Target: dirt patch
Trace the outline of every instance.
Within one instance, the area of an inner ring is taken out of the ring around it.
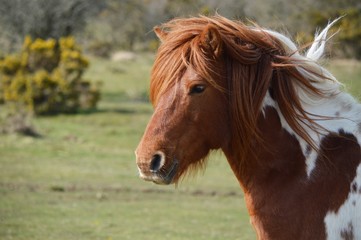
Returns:
[[[115,53],[111,55],[111,60],[114,61],[118,62],[121,61],[128,61],[135,60],[137,56],[134,52],[126,51],[118,51],[120,52],[115,52]]]

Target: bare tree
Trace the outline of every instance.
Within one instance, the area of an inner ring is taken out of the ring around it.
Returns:
[[[62,36],[67,36],[81,30],[85,26],[87,18],[91,16],[104,6],[103,1],[91,0],[10,0],[0,0],[0,25],[4,35],[11,43],[16,44],[23,39],[25,35],[29,35],[35,38],[41,38],[45,39],[50,38],[54,38],[58,39]]]

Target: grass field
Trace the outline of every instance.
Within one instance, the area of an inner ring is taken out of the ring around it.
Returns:
[[[217,153],[211,156],[207,170],[196,177],[184,181],[176,188],[172,186],[159,186],[138,180],[134,156],[134,151],[152,112],[151,106],[146,101],[139,101],[146,97],[150,69],[153,59],[151,55],[141,55],[136,60],[118,63],[92,58],[92,66],[86,74],[86,78],[103,81],[103,97],[97,112],[38,118],[34,120],[35,127],[44,137],[34,138],[12,135],[0,136],[0,239],[27,239],[100,239],[104,240],[117,239],[256,239],[249,222],[241,191],[236,180],[222,155]],[[359,62],[335,61],[329,64],[332,70],[355,96],[360,96],[361,82],[361,66]]]

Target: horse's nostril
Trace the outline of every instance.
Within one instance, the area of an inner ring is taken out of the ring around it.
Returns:
[[[150,165],[150,171],[152,172],[156,172],[161,168],[164,163],[164,155],[160,153],[157,153],[153,155]]]

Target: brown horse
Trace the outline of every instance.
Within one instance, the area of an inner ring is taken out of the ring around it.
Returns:
[[[325,69],[317,63],[323,52],[328,30],[335,21],[330,24],[320,33],[304,56],[290,39],[280,33],[250,26],[218,16],[171,20],[155,30],[162,43],[158,51],[151,77],[150,96],[154,112],[136,152],[140,178],[160,184],[176,183],[187,171],[204,167],[206,158],[211,150],[222,149],[244,192],[248,210],[259,239],[361,239],[361,108],[351,96],[341,91],[339,82]]]

